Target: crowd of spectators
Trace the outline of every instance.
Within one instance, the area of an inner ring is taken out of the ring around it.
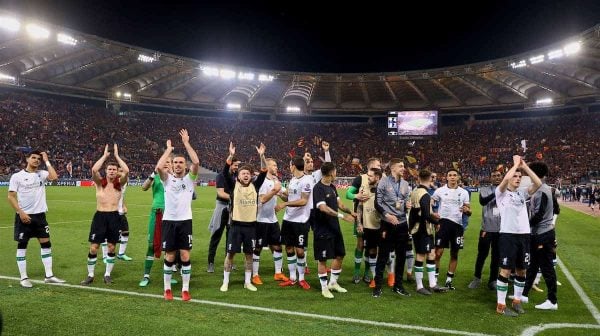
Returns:
[[[166,140],[170,138],[178,151],[184,150],[177,136],[177,129],[187,128],[204,168],[216,171],[222,168],[230,140],[237,145],[237,154],[242,161],[259,166],[254,146],[262,142],[267,146],[267,155],[278,160],[283,174],[287,174],[287,163],[291,154],[303,155],[306,150],[316,157],[323,156],[319,143],[323,140],[331,142],[331,154],[338,170],[338,176],[356,176],[368,158],[374,156],[382,158],[384,162],[393,157],[407,157],[407,165],[412,168],[428,167],[442,173],[451,167],[459,167],[467,184],[476,184],[484,180],[500,165],[509,166],[514,153],[525,155],[527,161],[545,160],[551,169],[551,181],[576,183],[600,170],[600,139],[596,128],[600,125],[600,112],[545,118],[469,122],[459,125],[441,127],[439,135],[416,140],[402,140],[387,135],[386,125],[359,123],[311,123],[212,118],[156,113],[135,112],[121,117],[102,106],[92,106],[62,98],[10,92],[0,93],[0,179],[5,180],[24,165],[24,154],[33,148],[47,151],[61,177],[89,178],[91,166],[102,154],[104,144],[119,143],[122,156],[127,162],[133,177],[144,177],[151,173],[163,149]]]

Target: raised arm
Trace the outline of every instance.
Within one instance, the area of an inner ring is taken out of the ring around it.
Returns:
[[[102,178],[100,174],[100,170],[102,167],[104,163],[109,156],[110,154],[108,148],[109,148],[107,143],[105,146],[104,152],[101,158],[93,165],[91,170],[92,172],[92,177],[97,186],[101,183]]]
[[[189,142],[189,135],[186,129],[182,129],[179,133],[182,139],[182,141],[185,147],[192,164],[190,168],[190,174],[194,176],[198,175],[200,161],[198,155]]]
[[[259,146],[255,147],[259,155],[261,164],[261,172],[253,183],[257,191],[258,190],[259,190],[262,185],[263,184],[267,174],[267,167],[266,160],[265,156],[266,146],[261,142]]]
[[[46,152],[41,152],[41,154],[47,168],[47,170],[49,174],[47,179],[50,181],[54,181],[58,179],[58,176],[55,170],[49,161],[48,156]]]
[[[229,190],[233,190],[232,177],[231,170],[230,172],[230,167],[233,163],[233,159],[235,154],[235,147],[232,142],[230,142],[229,147],[229,154],[226,160],[226,164],[222,172],[225,179],[224,184],[225,182],[225,186],[229,188]]]
[[[114,144],[114,154],[115,158],[123,172],[123,174],[120,178],[120,182],[123,186],[128,180],[129,173],[129,169],[126,163],[120,158],[117,144]]]
[[[498,188],[501,193],[503,193],[506,191],[508,184],[510,180],[514,175],[519,166],[521,161],[521,157],[518,155],[514,155],[513,158],[513,165],[510,169],[505,175],[502,181],[499,185]]]
[[[322,141],[321,146],[322,144],[322,148],[324,151],[324,156],[325,162],[332,162],[331,159],[331,157],[329,149],[330,145],[328,142],[324,141]]]
[[[167,178],[169,173],[165,163],[170,156],[173,151],[174,148],[172,147],[171,140],[167,140],[166,144],[166,148],[164,152],[158,162],[156,167],[162,181],[165,181]]]

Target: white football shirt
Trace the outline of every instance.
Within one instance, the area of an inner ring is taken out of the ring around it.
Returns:
[[[16,192],[19,206],[26,214],[33,214],[44,213],[48,211],[46,200],[45,184],[49,175],[48,171],[40,170],[32,173],[22,170],[11,176],[9,184],[9,191]]]
[[[291,202],[301,199],[303,193],[311,194],[314,180],[311,175],[304,175],[299,178],[293,177],[290,181],[288,187],[288,201]],[[287,207],[284,216],[284,220],[301,223],[306,223],[310,216],[311,204],[309,200],[306,205],[299,207]]]
[[[258,210],[257,221],[264,223],[274,223],[278,221],[274,209],[277,203],[277,196],[274,196],[267,202],[262,205],[259,201]],[[259,197],[268,193],[274,188],[274,182],[266,177],[259,191]]]
[[[527,191],[520,189],[516,191],[511,191],[507,189],[502,193],[497,187],[495,192],[496,198],[496,203],[500,212],[501,219],[500,230],[501,233],[528,234],[531,232],[528,218],[526,202],[528,195]]]
[[[434,200],[439,202],[439,213],[441,218],[448,219],[459,225],[462,225],[462,205],[470,205],[469,193],[464,189],[458,186],[456,189],[448,188],[446,184],[442,187],[436,189],[432,197]]]
[[[179,221],[192,219],[191,203],[195,185],[189,173],[182,178],[178,178],[171,174],[168,174],[167,179],[163,181],[165,193],[165,209],[163,217],[163,220],[170,220]]]

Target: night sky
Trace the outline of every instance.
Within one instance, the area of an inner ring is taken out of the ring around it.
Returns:
[[[20,0],[16,1],[0,1],[0,8],[94,35],[163,52],[211,62],[266,69],[317,72],[365,72],[398,71],[433,68],[489,60],[528,51],[562,40],[600,23],[600,0],[592,1],[479,1],[476,6],[468,6],[459,1],[387,1],[353,1],[361,5],[350,5],[350,1],[280,1],[274,4],[259,1],[235,2],[185,1],[160,1],[165,4],[152,4],[148,1],[83,1],[34,1]]]

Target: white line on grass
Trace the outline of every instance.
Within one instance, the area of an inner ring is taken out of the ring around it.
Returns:
[[[358,319],[299,312],[286,310],[252,306],[204,300],[192,299],[191,301],[199,304],[233,308],[279,314],[312,318],[316,319],[327,320],[338,322],[344,322],[381,327],[385,327],[397,329],[414,330],[425,332],[473,336],[490,336],[490,334],[469,332],[465,331],[410,325]],[[103,292],[161,299],[165,300],[162,295],[135,292],[105,288],[84,286],[67,284],[52,284],[52,286],[57,286]],[[0,279],[20,281],[19,278],[0,275]],[[44,284],[42,280],[30,280],[35,283]],[[179,297],[174,300],[181,300]]]
[[[572,328],[589,329],[600,329],[600,313],[593,303],[578,283],[562,261],[557,257],[557,262],[563,273],[567,278],[592,315],[598,324],[584,324],[562,323],[557,323],[543,324],[526,328],[521,334],[521,336],[532,336],[545,330],[552,329]]]
[[[563,273],[567,278],[590,312],[598,324],[600,324],[600,313],[589,297],[587,295],[582,288],[577,282],[560,258],[557,258],[557,262],[561,269]]]
[[[545,330],[554,329],[572,328],[581,329],[600,329],[600,325],[590,324],[584,324],[562,323],[553,323],[549,324],[544,324],[537,326],[533,326],[528,328],[524,330],[521,336],[532,336],[536,334]]]

